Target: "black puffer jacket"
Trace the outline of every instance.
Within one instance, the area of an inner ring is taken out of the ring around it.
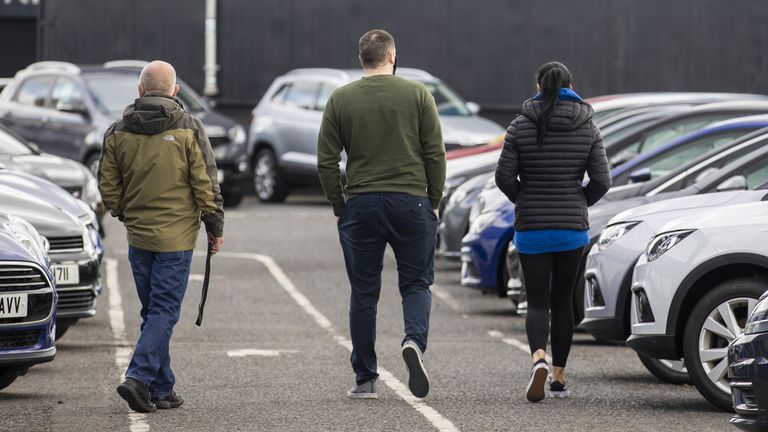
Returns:
[[[611,184],[610,172],[600,132],[592,120],[593,111],[590,105],[584,102],[571,100],[558,100],[547,127],[547,133],[541,145],[537,144],[537,124],[541,107],[541,100],[528,100],[523,105],[522,114],[516,117],[509,126],[496,172],[496,181],[499,188],[515,205],[515,230],[520,231],[551,229],[588,230],[588,207],[595,203],[607,192]],[[586,171],[590,182],[584,187],[582,183]]]

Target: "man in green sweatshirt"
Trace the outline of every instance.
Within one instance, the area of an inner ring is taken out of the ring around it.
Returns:
[[[395,77],[396,51],[393,37],[384,30],[370,30],[359,39],[359,57],[365,77],[335,91],[327,103],[318,140],[318,167],[321,183],[335,213],[348,276],[351,285],[350,330],[353,348],[351,363],[356,376],[356,386],[346,393],[352,399],[377,399],[376,384],[378,377],[375,349],[377,305],[381,287],[381,275],[386,244],[391,245],[396,257],[406,334],[400,348],[409,373],[409,388],[416,397],[425,397],[429,390],[429,381],[421,358],[427,345],[431,299],[430,287],[434,280],[434,256],[438,220],[436,212],[442,196],[446,166],[440,123],[433,97],[423,84]],[[347,153],[346,174],[347,184],[343,187],[340,165],[342,151]]]

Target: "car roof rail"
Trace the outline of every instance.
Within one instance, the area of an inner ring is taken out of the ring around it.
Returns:
[[[330,68],[300,68],[289,71],[286,75],[289,76],[301,76],[320,75],[328,77],[333,77],[345,80],[349,79],[348,73],[343,70]]]
[[[128,59],[120,59],[106,62],[102,65],[106,69],[121,68],[143,68],[150,63],[144,60]]]
[[[81,69],[76,65],[72,63],[68,62],[58,61],[41,61],[29,65],[23,70],[28,72],[30,71],[53,70],[59,70],[68,72],[76,74],[80,73]]]

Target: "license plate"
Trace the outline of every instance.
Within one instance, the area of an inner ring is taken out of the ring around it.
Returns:
[[[56,284],[61,285],[75,284],[79,283],[79,270],[78,265],[74,264],[75,265],[55,265],[51,267],[51,269],[54,275]]]
[[[0,294],[0,318],[8,318],[27,317],[27,301],[28,297],[27,293],[20,293],[18,294]]]

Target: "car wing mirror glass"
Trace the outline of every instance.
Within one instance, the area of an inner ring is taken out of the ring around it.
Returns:
[[[477,115],[481,110],[481,106],[478,104],[474,102],[466,102],[465,107],[470,111],[472,115]]]
[[[716,190],[719,192],[741,190],[748,190],[747,179],[742,175],[736,175],[724,181],[717,186]]]
[[[652,176],[651,169],[646,167],[634,171],[630,173],[629,178],[630,182],[635,183],[647,182],[647,181],[651,180]]]

